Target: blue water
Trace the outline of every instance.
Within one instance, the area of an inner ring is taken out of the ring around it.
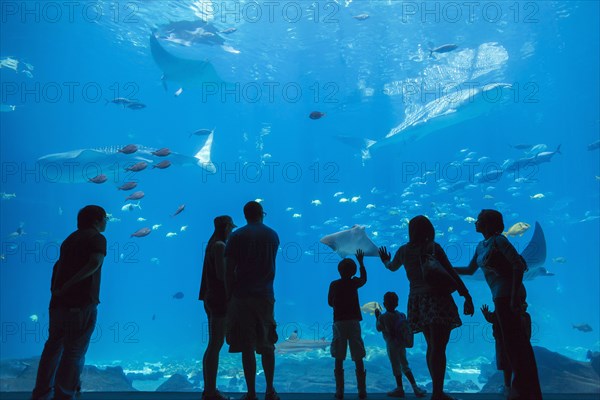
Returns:
[[[85,18],[79,5],[71,22],[64,4],[60,18],[42,3],[26,3],[34,12],[27,14],[22,3],[2,2],[1,57],[21,60],[18,69],[0,68],[2,105],[16,105],[15,111],[1,112],[2,193],[17,195],[1,201],[1,359],[39,356],[43,347],[51,271],[61,241],[74,230],[77,211],[86,204],[99,204],[117,219],[107,226],[108,254],[103,267],[98,329],[87,355],[87,363],[128,365],[141,362],[192,363],[200,359],[206,343],[206,317],[197,299],[204,247],[215,215],[230,214],[238,225],[244,224],[242,206],[249,200],[262,199],[268,225],[278,231],[281,241],[275,285],[276,315],[281,339],[298,328],[304,339],[330,338],[332,313],[326,302],[328,284],[337,277],[338,256],[318,242],[322,236],[360,224],[377,245],[385,245],[393,251],[407,240],[407,220],[420,213],[429,216],[454,265],[465,265],[470,259],[469,249],[481,239],[467,219],[483,208],[499,208],[508,228],[517,222],[541,223],[549,246],[545,267],[556,275],[527,281],[535,344],[583,361],[587,350],[600,351],[599,288],[599,149],[588,151],[587,146],[599,139],[598,2],[554,2],[498,3],[471,11],[464,5],[460,19],[442,2],[427,15],[417,2],[275,2],[271,21],[264,3],[260,18],[243,2],[238,15],[215,14],[210,22],[221,30],[236,26],[234,34],[221,34],[238,55],[210,45],[178,46],[162,42],[173,54],[212,62],[225,81],[239,84],[239,100],[231,93],[208,94],[199,87],[184,87],[180,96],[173,95],[180,85],[169,81],[166,92],[147,43],[150,30],[172,21],[199,19],[192,9],[202,10],[202,4],[190,2],[116,3],[121,12],[116,16],[109,3],[97,2]],[[198,167],[173,166],[165,170],[150,169],[129,175],[111,173],[107,183],[54,183],[35,163],[40,156],[78,149],[133,143],[194,155],[206,138],[188,135],[199,128],[215,129],[211,159],[218,170],[213,175]],[[349,145],[335,136],[380,140],[422,106],[442,96],[442,86],[467,82],[478,87],[498,81],[514,85],[511,100],[473,119],[431,133],[413,143],[393,145],[361,158],[361,144]],[[480,356],[493,360],[493,346],[487,325],[479,312],[456,331],[448,351],[449,362],[476,367]],[[484,168],[530,156],[508,144],[546,144],[545,151],[561,150],[550,161],[524,173],[530,182],[517,181],[513,174],[481,185],[473,175]],[[359,292],[361,303],[380,301],[388,289],[399,293],[401,309],[406,307],[408,287],[404,272],[387,272],[376,257],[366,259],[369,281]],[[140,210],[121,212],[127,194],[114,188],[133,176],[145,194]],[[384,342],[374,329],[374,317],[364,314],[363,335],[374,355]],[[482,281],[466,280],[478,307],[491,301],[488,287]],[[104,101],[129,96],[148,106],[134,111]],[[429,47],[456,42],[458,49],[429,58]],[[162,224],[146,238],[129,238],[138,228]],[[522,250],[531,238],[532,229],[510,240]],[[452,192],[447,187],[463,179],[470,185]],[[306,364],[329,355],[323,352],[306,355]],[[572,323],[591,325],[589,334],[572,328]],[[319,121],[307,118],[313,110],[326,113]],[[187,206],[179,216],[170,217],[181,203]],[[417,88],[417,93],[398,93],[397,88]],[[11,236],[21,224],[26,235]],[[259,87],[262,97],[257,101],[252,90]],[[367,12],[364,22],[351,17]],[[23,62],[34,66],[28,77]],[[385,357],[373,358],[387,367]],[[184,299],[171,298],[181,290]],[[266,88],[275,87],[271,100]],[[503,15],[495,22],[494,9]],[[302,10],[297,22],[294,10]]]

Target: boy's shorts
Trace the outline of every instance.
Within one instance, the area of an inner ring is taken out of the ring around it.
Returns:
[[[361,331],[360,322],[357,320],[352,320],[350,321],[338,321],[333,323],[333,338],[330,348],[332,357],[336,359],[345,360],[347,351],[348,344],[350,347],[351,357],[353,361],[357,361],[363,359],[366,355],[364,344],[361,335]]]
[[[274,300],[269,298],[253,297],[240,298],[232,297],[228,307],[227,322],[227,330],[226,339],[229,346],[229,353],[237,353],[245,351],[254,351],[259,354],[273,352],[278,338],[276,331],[276,323],[274,319]]]

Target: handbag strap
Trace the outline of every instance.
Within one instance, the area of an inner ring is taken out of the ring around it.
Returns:
[[[433,255],[435,258],[435,247],[436,249],[435,243],[434,241],[430,242],[430,243],[432,247],[432,251],[433,252],[429,253],[426,251],[426,247],[424,245],[424,248],[421,248],[420,255],[421,256],[425,254],[426,255]],[[425,252],[424,250],[425,248]]]
[[[420,249],[419,255],[419,259],[420,263],[419,262],[421,273],[423,280],[425,280],[425,277],[423,269],[423,256],[433,256],[435,259],[435,242],[431,242],[433,246],[433,249],[431,254],[423,252],[423,248]]]

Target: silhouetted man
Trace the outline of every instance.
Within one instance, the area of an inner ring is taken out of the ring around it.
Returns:
[[[49,308],[49,337],[45,344],[39,364],[36,382],[32,395],[33,400],[73,400],[80,386],[80,377],[91,336],[95,328],[99,295],[101,269],[106,252],[106,238],[100,233],[105,231],[107,217],[104,208],[93,205],[88,205],[79,211],[77,218],[77,230],[67,237],[61,245],[59,259],[54,265],[51,284],[52,295]]]
[[[263,224],[264,212],[262,207],[257,201],[250,201],[244,207],[244,215],[248,224],[232,233],[227,243],[225,252],[226,260],[226,285],[229,301],[228,316],[227,343],[230,345],[229,352],[234,353],[241,352],[244,373],[248,392],[241,399],[246,400],[256,400],[255,380],[256,376],[256,361],[255,352],[261,355],[266,383],[266,391],[265,400],[280,400],[273,386],[275,364],[274,345],[277,341],[276,324],[274,317],[274,298],[273,283],[275,275],[275,261],[279,243],[278,235],[274,230]]]

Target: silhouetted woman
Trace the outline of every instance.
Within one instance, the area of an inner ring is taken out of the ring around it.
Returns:
[[[446,365],[446,349],[450,336],[451,330],[462,325],[456,305],[451,294],[440,293],[425,282],[421,268],[421,264],[424,254],[433,254],[436,258],[455,281],[459,294],[465,298],[464,315],[473,315],[474,309],[471,297],[466,287],[454,270],[441,246],[434,241],[435,231],[431,222],[425,216],[419,215],[409,221],[409,242],[399,248],[392,260],[390,254],[384,246],[379,249],[379,254],[382,261],[389,270],[396,271],[404,264],[410,285],[408,304],[407,317],[414,333],[423,332],[427,343],[426,359],[433,386],[431,400],[448,400],[453,398],[443,392],[443,388]]]
[[[227,301],[224,281],[225,277],[225,260],[224,256],[225,244],[235,226],[231,216],[217,216],[214,220],[215,229],[206,247],[202,274],[202,278],[199,299],[204,301],[204,305],[208,320],[209,328],[209,341],[203,359],[204,392],[202,396],[202,400],[223,400],[228,399],[217,390],[216,383],[219,359],[219,353],[224,343],[225,335],[225,324],[227,308]]]
[[[534,353],[527,334],[521,321],[522,309],[526,295],[525,288],[522,282],[524,272],[527,268],[525,261],[502,233],[504,226],[502,214],[496,210],[484,209],[480,213],[475,223],[476,231],[482,234],[484,238],[478,245],[474,255],[468,267],[458,267],[454,269],[460,274],[473,274],[479,267],[483,270],[485,278],[491,290],[495,307],[495,312],[503,341],[503,346],[510,364],[513,370],[513,377],[509,399],[537,400],[542,398]]]

